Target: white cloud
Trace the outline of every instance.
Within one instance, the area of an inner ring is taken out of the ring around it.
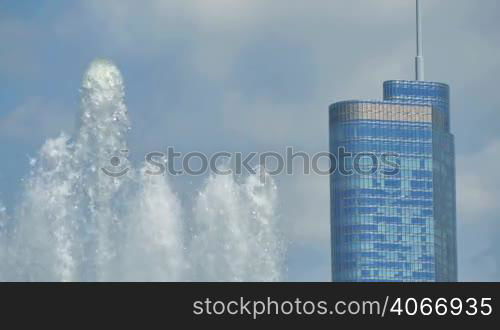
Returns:
[[[498,237],[500,233],[500,227],[498,221],[498,215],[500,211],[500,178],[498,171],[500,160],[500,138],[492,141],[481,150],[475,153],[467,154],[457,157],[457,192],[459,259],[460,280],[469,281],[498,281],[500,277],[500,259],[498,253],[499,248]]]
[[[467,154],[459,156],[457,160],[457,202],[459,219],[463,221],[477,223],[489,218],[494,215],[500,213],[500,206],[498,202],[500,199],[500,177],[498,174],[498,167],[500,163],[500,139],[493,141],[483,149],[473,154]]]
[[[295,243],[300,242],[307,242],[311,244],[317,244],[329,246],[330,238],[330,220],[329,197],[329,179],[327,176],[313,175],[303,175],[298,173],[291,177],[281,178],[279,181],[280,185],[279,189],[282,206],[282,221],[289,240]],[[301,172],[297,168],[297,172]]]
[[[73,125],[76,121],[75,116],[76,112],[65,108],[62,105],[35,98],[31,98],[6,115],[0,115],[0,137],[9,139],[13,143],[18,142],[39,144],[47,138],[52,137],[56,135],[63,130],[68,132],[73,129]]]

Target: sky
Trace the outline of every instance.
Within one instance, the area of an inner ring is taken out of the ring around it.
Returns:
[[[178,151],[283,152],[287,146],[309,152],[328,151],[328,105],[346,99],[381,99],[383,80],[414,79],[415,34],[414,1],[410,0],[80,0],[0,0],[0,198],[9,210],[19,197],[22,179],[29,172],[29,160],[47,138],[74,131],[79,111],[79,90],[83,72],[92,60],[99,57],[109,58],[117,64],[124,76],[127,102],[132,124],[129,140],[132,157],[139,158],[147,152],[174,146]],[[500,281],[500,128],[500,82],[500,0],[423,0],[426,80],[449,83],[452,91],[452,132],[456,135],[459,277],[460,281]],[[283,233],[289,243],[286,279],[290,281],[330,281],[329,193],[327,177],[297,174],[278,177],[280,221]],[[186,196],[200,184],[185,178],[173,178],[177,191]]]

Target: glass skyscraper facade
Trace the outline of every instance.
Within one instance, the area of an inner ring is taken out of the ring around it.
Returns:
[[[331,176],[330,192],[331,204],[332,269],[333,280],[344,282],[452,282],[457,280],[455,168],[454,137],[450,132],[449,87],[441,83],[421,81],[386,81],[384,85],[384,101],[345,101],[330,105],[330,150],[337,160],[345,162],[345,169],[354,172],[348,176],[337,169]],[[389,160],[398,167],[398,171],[385,171],[381,159]],[[365,155],[353,163],[354,157],[341,159],[340,148],[353,155]],[[377,162],[372,158],[367,155],[376,155]]]

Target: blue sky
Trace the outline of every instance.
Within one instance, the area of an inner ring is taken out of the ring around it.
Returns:
[[[0,199],[11,209],[18,197],[22,177],[28,173],[28,155],[34,155],[45,139],[74,129],[79,109],[79,88],[85,67],[96,57],[109,57],[120,67],[125,79],[128,105],[133,128],[130,137],[132,156],[138,158],[146,152],[174,146],[181,151],[284,151],[287,146],[311,152],[328,150],[328,105],[336,101],[355,98],[381,99],[383,80],[413,78],[414,36],[414,0],[408,0],[239,0],[119,0],[30,1],[0,0],[0,148]],[[452,90],[452,130],[456,136],[459,239],[459,280],[500,281],[500,218],[500,173],[500,99],[498,95],[500,68],[500,0],[425,0],[424,5],[426,79],[450,83]],[[329,280],[329,231],[328,180],[323,177],[297,175],[278,178],[283,230],[290,243],[288,258],[288,280]],[[181,194],[197,188],[181,178],[173,180]]]

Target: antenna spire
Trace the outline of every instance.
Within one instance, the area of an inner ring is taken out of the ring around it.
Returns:
[[[417,32],[417,46],[416,67],[416,81],[420,81],[424,80],[424,68],[423,47],[423,39],[422,28],[421,11],[421,7],[420,0],[416,0]]]

